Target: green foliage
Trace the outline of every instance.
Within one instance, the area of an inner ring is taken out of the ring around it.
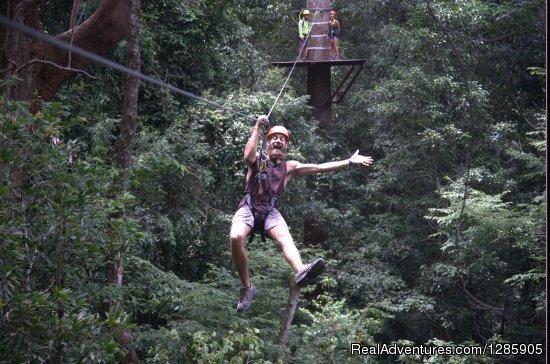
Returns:
[[[544,213],[545,207],[544,203],[533,203],[527,206],[515,206],[511,203],[502,201],[506,194],[488,195],[470,187],[465,192],[464,180],[451,184],[441,191],[442,196],[448,203],[448,207],[432,209],[432,213],[428,218],[436,220],[441,233],[447,239],[440,247],[449,258],[449,264],[440,266],[437,271],[432,268],[427,269],[425,276],[427,284],[431,280],[431,291],[437,286],[436,292],[440,299],[446,300],[447,293],[461,291],[467,303],[475,309],[486,308],[489,312],[484,315],[478,315],[478,320],[483,317],[489,326],[491,321],[500,328],[503,335],[513,332],[515,337],[525,335],[523,340],[537,340],[532,335],[531,328],[520,333],[515,324],[522,322],[526,302],[532,309],[535,316],[541,309],[540,295],[544,293],[543,282],[546,277],[544,273],[545,255]],[[502,332],[503,324],[493,319],[504,314],[509,318],[510,326],[507,331]],[[470,171],[472,180],[481,177],[474,171]]]
[[[280,206],[305,261],[323,255],[329,266],[324,283],[304,290],[283,358],[289,362],[494,362],[494,358],[433,356],[419,357],[349,356],[349,343],[448,346],[509,342],[539,343],[544,336],[546,311],[545,194],[546,115],[545,104],[544,1],[538,0],[516,2],[343,0],[333,4],[342,25],[342,51],[348,58],[367,58],[366,66],[342,104],[332,104],[334,124],[325,129],[309,118],[304,72],[296,69],[270,119],[291,129],[293,137],[288,158],[315,163],[345,159],[357,149],[376,160],[368,170],[358,168],[291,181]],[[260,291],[249,311],[239,314],[235,311],[239,282],[231,261],[227,235],[232,217],[243,191],[246,172],[241,153],[250,133],[251,122],[143,83],[139,95],[139,127],[137,131],[127,193],[120,193],[113,183],[122,173],[113,167],[121,117],[124,76],[92,64],[86,70],[101,78],[93,82],[78,75],[39,114],[31,114],[24,103],[0,100],[0,357],[18,362],[121,362],[127,353],[116,333],[129,332],[141,362],[161,363],[214,362],[270,362],[280,350],[275,343],[292,273],[275,244],[256,241],[249,245],[251,278]],[[294,14],[304,3],[271,1],[162,1],[143,1],[140,38],[143,72],[249,115],[267,114],[286,78],[288,70],[268,69],[268,60],[292,60],[296,55]],[[53,34],[65,30],[72,2],[48,0],[42,5],[43,28]],[[104,266],[122,257],[123,286],[109,285]],[[109,51],[108,58],[124,64],[126,56],[124,41]],[[83,22],[100,2],[86,0],[79,11]],[[538,356],[506,356],[509,361],[543,362]],[[333,82],[344,77],[344,69],[333,67]],[[116,302],[106,314],[105,302]]]
[[[193,92],[209,87],[226,89],[226,87],[233,84],[241,86],[254,80],[255,68],[254,61],[258,61],[258,55],[250,43],[251,29],[238,20],[234,6],[228,6],[222,1],[208,1],[186,2],[167,0],[159,2],[155,1],[145,2],[142,9],[142,36],[146,71],[164,78],[165,74],[169,75],[167,81]]]
[[[261,363],[270,363],[270,361],[261,360],[261,356],[264,342],[257,336],[260,330],[246,328],[242,331],[238,326],[231,330],[222,338],[218,339],[215,331],[212,335],[202,331],[195,332],[193,335],[193,343],[191,348],[193,352],[193,356],[197,363],[246,363],[251,361]]]
[[[301,338],[293,342],[295,352],[291,356],[300,362],[367,362],[368,358],[350,357],[350,348],[352,343],[360,343],[364,345],[375,345],[374,335],[380,332],[383,321],[383,314],[378,310],[372,307],[359,310],[347,308],[345,300],[337,300],[329,296],[320,296],[313,304],[313,311],[300,309],[308,324],[300,326]]]
[[[146,361],[157,362],[178,362],[178,358],[186,357],[186,361],[229,361],[254,355],[255,360],[269,360],[275,351],[273,333],[277,332],[279,324],[279,314],[286,304],[286,285],[289,269],[283,264],[283,259],[271,244],[256,246],[257,242],[250,248],[251,278],[260,291],[251,309],[244,314],[238,314],[235,309],[238,294],[239,284],[232,272],[213,265],[202,282],[188,282],[154,267],[150,262],[137,258],[128,259],[125,296],[123,302],[131,303],[132,315],[142,325],[133,333],[138,350]]]
[[[1,285],[0,305],[1,317],[0,356],[17,358],[20,362],[45,360],[76,361],[84,360],[99,361],[118,360],[124,356],[124,351],[114,340],[112,330],[114,323],[119,327],[126,325],[124,321],[118,322],[113,316],[104,321],[97,313],[96,284],[106,281],[101,269],[114,250],[129,252],[133,243],[141,238],[132,219],[107,219],[114,210],[126,209],[132,199],[127,194],[115,199],[108,197],[111,191],[109,182],[115,172],[96,161],[92,162],[82,159],[80,144],[75,140],[62,141],[64,129],[72,123],[65,109],[59,104],[47,104],[41,113],[31,115],[25,104],[0,99],[1,115],[0,134],[2,139],[1,186],[2,197],[0,263]]]

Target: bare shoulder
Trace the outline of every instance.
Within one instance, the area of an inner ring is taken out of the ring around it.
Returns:
[[[294,176],[295,175],[299,165],[300,165],[300,163],[296,161],[292,160],[288,161],[286,161],[286,175],[284,184],[286,185]]]
[[[297,169],[297,168],[300,164],[299,162],[294,160],[289,160],[291,161],[286,161],[286,167],[287,173],[291,173]]]

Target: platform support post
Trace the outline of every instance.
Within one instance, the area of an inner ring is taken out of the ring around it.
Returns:
[[[308,65],[307,80],[307,92],[310,96],[310,100],[309,104],[314,108],[313,115],[320,123],[321,127],[329,126],[331,122],[331,111],[332,109],[330,100],[331,98],[331,65],[326,63],[317,63]]]

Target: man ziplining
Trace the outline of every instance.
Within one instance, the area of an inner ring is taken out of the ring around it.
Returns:
[[[237,307],[237,311],[243,311],[248,309],[256,293],[256,288],[252,285],[249,275],[247,254],[244,244],[245,238],[257,231],[275,241],[281,248],[285,258],[295,272],[295,281],[298,287],[302,287],[310,283],[324,271],[325,263],[322,258],[318,258],[307,264],[303,264],[298,250],[295,245],[286,223],[278,210],[278,200],[282,194],[285,186],[294,176],[305,176],[320,173],[326,173],[340,170],[352,165],[370,166],[374,160],[370,157],[359,155],[359,149],[347,160],[316,164],[302,163],[295,161],[286,161],[286,157],[290,140],[290,133],[284,126],[274,126],[268,129],[266,137],[266,152],[258,151],[258,141],[261,128],[268,124],[267,116],[259,116],[244,150],[244,159],[248,169],[246,180],[247,193],[239,203],[239,208],[233,218],[230,234],[230,243],[232,258],[240,278],[241,286]]]

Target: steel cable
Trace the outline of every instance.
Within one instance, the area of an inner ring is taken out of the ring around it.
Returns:
[[[45,33],[29,27],[19,22],[16,22],[0,14],[0,25],[27,34],[44,42],[77,54],[97,63],[124,73],[130,75],[137,77],[147,82],[172,91],[176,93],[205,103],[216,108],[221,109],[251,120],[256,120],[256,117],[242,113],[220,104],[189,92],[167,83],[124,66],[91,52],[56,38]]]

